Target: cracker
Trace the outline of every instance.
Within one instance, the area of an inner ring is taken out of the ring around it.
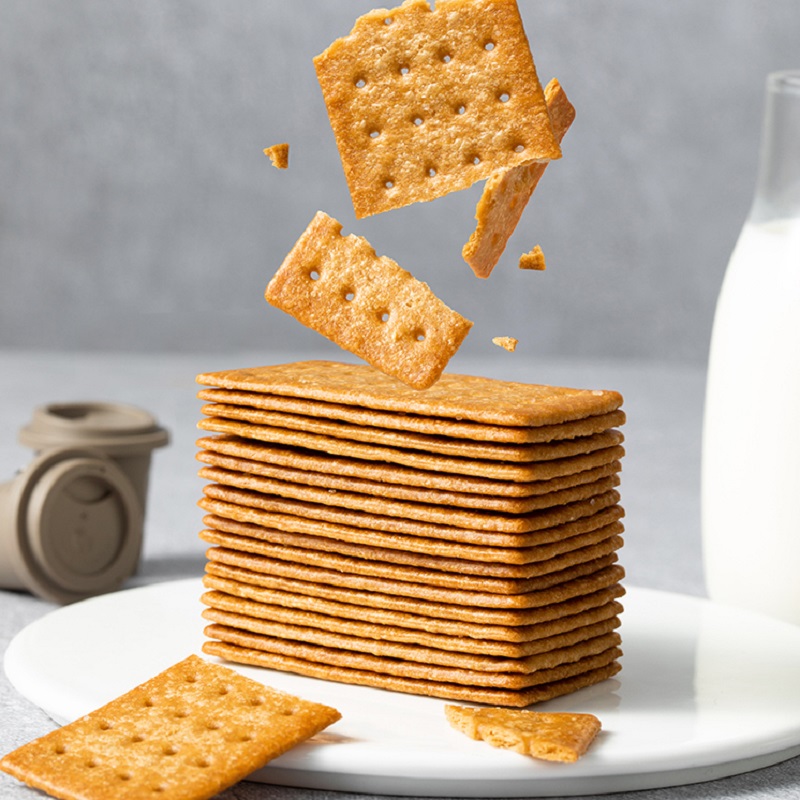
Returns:
[[[101,708],[10,753],[0,763],[0,768],[31,786],[67,800],[104,800],[109,797],[136,800],[157,796],[193,800],[211,798],[286,751],[340,719],[340,712],[266,687],[227,668],[192,655]]]
[[[370,427],[316,417],[273,412],[242,406],[218,403],[205,404],[201,409],[201,413],[210,418],[220,418],[244,421],[251,424],[280,428],[378,445],[399,447],[471,458],[496,460],[527,461],[553,457],[552,452],[560,444],[559,453],[570,454],[569,443],[586,442],[587,436],[603,434],[612,426],[604,423],[613,421],[617,414],[601,415],[599,419],[592,418],[571,424],[574,435],[563,438],[554,438],[528,443],[485,441],[375,427]]]
[[[592,531],[574,536],[567,540],[536,547],[541,560],[520,564],[469,560],[446,555],[433,555],[345,541],[300,533],[288,532],[209,514],[204,517],[204,523],[210,527],[200,533],[200,538],[208,543],[310,564],[324,565],[327,560],[358,558],[360,564],[368,561],[375,575],[390,564],[403,568],[412,567],[417,571],[433,571],[441,582],[456,582],[466,575],[470,581],[486,577],[496,581],[521,581],[535,578],[558,582],[558,577],[575,568],[583,569],[586,564],[614,553],[621,547],[623,527],[622,522],[616,521]]]
[[[218,467],[203,467],[197,474],[202,478],[219,484],[304,502],[377,514],[485,530],[510,531],[523,529],[532,514],[579,501],[587,500],[615,489],[620,483],[618,476],[614,475],[594,482],[539,496],[527,502],[528,510],[521,514],[498,513],[481,509],[466,509],[423,502],[409,502],[345,491],[330,492],[330,490],[281,481]]]
[[[510,352],[515,352],[518,342],[516,338],[504,336],[493,337],[492,342],[496,345]]]
[[[386,492],[402,492],[404,486],[448,493],[474,494],[478,497],[525,498],[602,478],[620,471],[624,448],[618,445],[583,456],[574,457],[567,462],[554,462],[561,466],[555,475],[552,470],[540,480],[518,481],[512,482],[476,476],[441,473],[388,463],[335,456],[277,444],[261,442],[233,435],[223,435],[199,438],[196,445],[209,451],[235,457],[241,456],[260,465],[252,469],[257,474],[272,467],[291,469],[295,480],[302,472],[308,483],[313,482],[315,472],[346,479],[345,483],[327,488],[342,488],[354,480],[372,481],[375,486],[393,485]],[[465,500],[464,505],[475,506],[474,502]],[[545,466],[552,468],[554,461]]]
[[[518,265],[520,269],[542,271],[546,270],[546,264],[543,252],[539,245],[535,245],[532,250],[520,256]]]
[[[275,480],[283,484],[311,486],[326,490],[330,493],[348,492],[407,501],[518,514],[527,512],[548,505],[547,496],[563,496],[567,490],[584,487],[597,481],[617,476],[621,468],[620,462],[614,462],[570,476],[565,476],[536,484],[529,484],[532,493],[526,497],[514,497],[496,496],[396,484],[356,477],[346,478],[335,474],[297,469],[201,449],[196,455],[197,460],[209,465],[231,471]]]
[[[566,439],[587,435],[623,425],[625,421],[625,413],[620,409],[606,413],[595,414],[576,420],[551,425],[523,426],[493,425],[426,415],[382,411],[359,406],[283,396],[267,392],[247,391],[216,388],[198,390],[198,398],[223,405],[276,412],[271,421],[265,417],[263,423],[281,426],[285,414],[342,421],[354,425],[483,441],[530,443]]]
[[[210,432],[231,434],[244,438],[326,452],[337,456],[387,462],[437,472],[446,472],[502,480],[524,482],[547,479],[580,471],[618,457],[618,453],[611,454],[611,448],[622,444],[624,437],[620,431],[614,430],[565,441],[535,445],[537,460],[527,460],[515,462],[498,459],[479,459],[354,441],[318,434],[260,425],[217,417],[201,419],[196,425],[199,429]],[[595,459],[578,460],[578,456],[595,455]]]
[[[268,156],[275,167],[279,169],[287,169],[289,165],[289,143],[279,143],[263,149],[264,154]]]
[[[551,425],[617,410],[622,406],[623,398],[618,392],[598,389],[579,389],[506,381],[483,377],[445,373],[434,386],[424,392],[414,391],[366,365],[316,360],[203,373],[195,378],[200,385],[264,393],[358,406],[373,409],[506,426],[529,426]]]
[[[607,526],[623,517],[624,511],[617,503],[593,514],[562,525],[528,534],[511,534],[499,541],[510,541],[513,545],[506,547],[496,543],[499,535],[484,534],[490,538],[480,545],[414,534],[407,535],[379,529],[371,529],[267,511],[223,499],[228,498],[244,499],[238,490],[223,490],[217,486],[208,486],[204,490],[208,495],[197,503],[201,508],[218,516],[277,530],[408,552],[450,557],[488,563],[523,564],[544,560],[584,545],[593,537],[587,536],[578,540],[572,537],[596,532],[598,538],[609,536]]]
[[[434,384],[472,327],[472,323],[443,303],[427,286],[386,256],[379,257],[364,238],[353,235],[342,236],[340,222],[319,211],[286,258],[266,288],[266,300],[379,370],[415,389],[425,389]]]
[[[492,746],[546,760],[571,763],[583,756],[601,729],[601,721],[595,716],[587,713],[541,712],[527,710],[463,707],[448,705],[444,709],[446,718],[452,727],[473,739],[485,741]]]
[[[518,223],[523,211],[545,170],[548,162],[537,162],[494,173],[487,181],[476,209],[477,227],[462,250],[462,256],[479,278],[487,278],[498,261]],[[556,138],[560,142],[573,120],[575,112],[558,81],[553,79],[545,89],[548,109]]]
[[[440,617],[386,608],[366,597],[359,597],[359,603],[294,593],[265,587],[238,580],[234,577],[206,573],[202,582],[208,589],[231,597],[252,601],[266,610],[274,606],[293,613],[297,611],[324,614],[343,620],[355,620],[382,625],[389,625],[413,631],[447,636],[468,637],[479,641],[519,643],[533,642],[577,630],[618,616],[624,610],[618,599],[625,593],[620,585],[561,605],[557,613],[546,615],[540,612],[530,624],[508,624],[466,620],[461,614]]]
[[[337,40],[313,60],[357,217],[361,218],[415,202],[426,201],[469,186],[498,170],[541,159],[559,158],[560,152],[515,0],[438,0],[433,12],[426,0],[407,0],[399,8],[373,10],[358,19],[349,35]]]
[[[202,646],[205,652],[237,663],[254,665],[322,679],[431,697],[514,707],[522,707],[556,698],[599,683],[616,675],[622,669],[616,659],[602,666],[594,668],[587,662],[585,671],[569,677],[520,690],[494,687],[472,686],[450,682],[443,682],[387,674],[365,669],[336,666],[258,650],[220,641],[208,641]]]
[[[559,618],[622,595],[620,581],[625,571],[616,565],[603,571],[603,575],[588,579],[579,579],[567,585],[561,590],[555,589],[540,593],[538,598],[531,598],[529,602],[541,604],[522,607],[477,607],[448,601],[454,594],[441,600],[415,598],[393,593],[378,592],[371,589],[336,586],[270,575],[215,561],[207,561],[206,574],[291,594],[357,605],[380,606],[385,609],[447,619],[462,619],[469,622],[497,625],[524,626]],[[370,586],[370,582],[364,580],[363,585]]]
[[[342,618],[309,610],[291,609],[276,605],[252,601],[217,591],[207,591],[200,598],[208,608],[202,614],[207,619],[234,627],[270,634],[272,623],[285,623],[363,638],[419,645],[436,649],[514,659],[544,653],[612,632],[620,626],[620,620],[616,615],[585,625],[530,641],[510,642],[430,632],[360,619]]]

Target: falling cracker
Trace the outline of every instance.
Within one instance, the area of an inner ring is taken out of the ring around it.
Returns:
[[[545,258],[542,250],[540,246],[536,245],[532,250],[521,255],[519,261],[519,268],[522,269],[544,271],[546,268]]]
[[[337,710],[269,688],[222,666],[191,656],[97,710],[15,750],[0,761],[0,769],[28,784],[63,800],[137,800],[157,796],[178,800],[205,800],[215,796],[265,764],[340,719]]]
[[[357,19],[350,34],[337,40],[313,60],[357,217],[367,216],[464,189],[498,171],[537,160],[560,158],[560,151],[523,25],[515,0],[437,0],[434,11],[426,0],[408,0],[394,10],[376,9]]]
[[[452,727],[473,739],[485,741],[494,747],[512,750],[521,754],[552,761],[575,762],[585,753],[601,729],[601,721],[593,714],[558,712],[554,713],[502,708],[478,708],[447,705],[444,713]]]
[[[268,156],[275,167],[279,169],[284,169],[288,168],[289,158],[289,143],[279,143],[264,149],[264,154]]]
[[[487,278],[498,261],[517,225],[524,209],[544,173],[548,162],[536,162],[496,172],[486,182],[483,193],[476,208],[477,227],[462,250],[462,257],[472,268],[477,277]],[[557,80],[553,79],[546,87],[545,94],[554,132],[559,143],[575,117],[575,111]]]
[[[265,297],[268,302],[293,316],[301,323],[325,336],[378,369],[415,389],[426,389],[437,381],[448,362],[470,330],[472,323],[444,304],[427,286],[386,256],[378,256],[366,239],[354,235],[342,236],[340,223],[323,212],[318,212],[266,288]]]
[[[505,336],[495,337],[491,341],[496,345],[510,352],[514,352],[518,343],[516,338]]]

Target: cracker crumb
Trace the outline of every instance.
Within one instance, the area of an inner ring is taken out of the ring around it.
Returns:
[[[264,154],[268,156],[275,167],[279,169],[287,169],[289,161],[289,143],[280,143],[271,146],[264,149]]]
[[[519,263],[519,269],[543,271],[546,269],[545,257],[541,248],[538,244],[530,251],[520,256]]]
[[[510,352],[514,352],[519,341],[515,338],[506,336],[502,336],[498,337],[493,337],[492,342],[496,345]]]

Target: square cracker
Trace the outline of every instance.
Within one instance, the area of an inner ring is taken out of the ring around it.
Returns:
[[[559,712],[554,713],[494,708],[475,708],[447,705],[445,709],[445,715],[451,726],[473,739],[485,741],[495,747],[512,750],[521,754],[552,761],[575,762],[585,753],[601,728],[600,720],[592,714]]]
[[[521,217],[523,211],[546,169],[548,162],[536,162],[497,172],[487,180],[481,197],[476,208],[476,229],[462,249],[462,257],[471,267],[477,277],[484,278],[488,277],[502,254]],[[560,142],[575,117],[575,110],[557,80],[553,79],[546,88],[545,93],[555,135]]]
[[[437,381],[445,367],[472,327],[472,323],[448,307],[427,286],[386,256],[378,256],[366,239],[353,235],[343,236],[339,222],[322,212],[318,212],[266,288],[265,297],[268,302],[295,317],[298,321],[333,341],[381,371],[416,389],[426,389]]]
[[[560,149],[553,132],[543,92],[515,0],[437,0],[434,11],[426,0],[406,0],[399,8],[374,10],[359,18],[348,36],[338,39],[313,60],[358,219],[465,188],[497,171],[533,161],[560,157]]]
[[[212,797],[339,719],[339,711],[265,687],[227,668],[191,656],[97,710],[10,753],[0,762],[0,768],[31,786],[66,800],[104,800],[110,796],[123,800],[137,800],[160,796],[178,800],[199,800]]]

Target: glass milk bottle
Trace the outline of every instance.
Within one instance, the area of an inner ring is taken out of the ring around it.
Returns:
[[[754,202],[732,254],[718,300],[710,348],[702,451],[702,526],[704,566],[707,591],[712,600],[762,612],[800,625],[800,74],[800,70],[769,74],[758,180]]]

